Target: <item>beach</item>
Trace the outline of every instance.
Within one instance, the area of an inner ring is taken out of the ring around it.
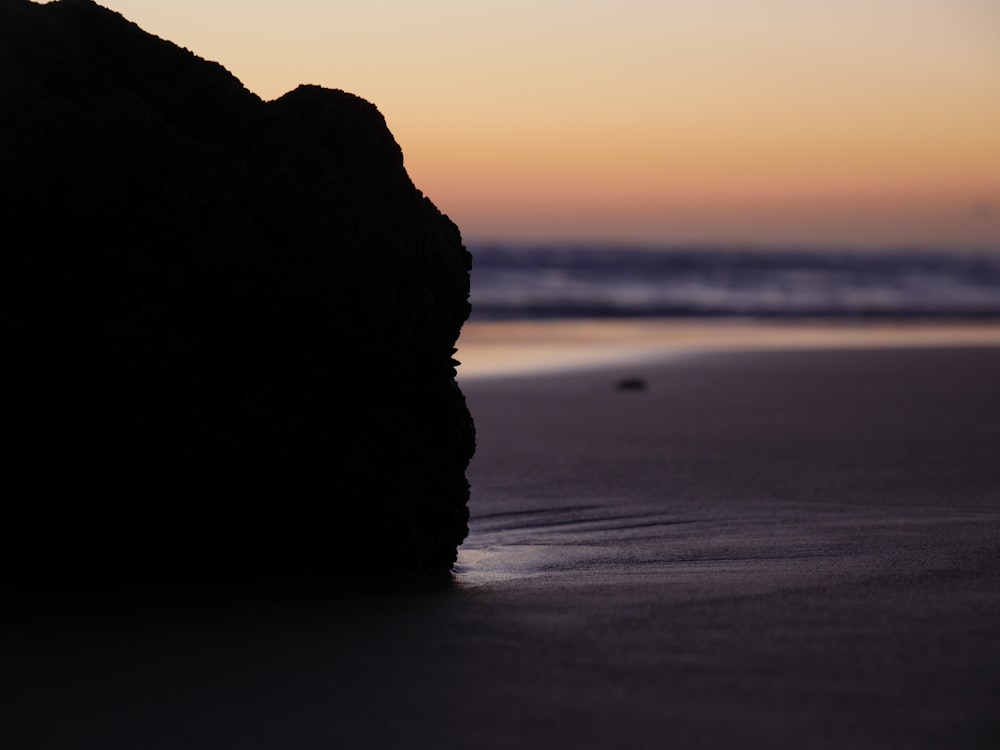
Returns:
[[[140,607],[111,591],[90,597],[56,595],[11,617],[2,647],[4,716],[0,744],[8,748],[270,748],[391,747],[484,748],[988,748],[1000,738],[1000,353],[991,326],[887,338],[799,333],[784,341],[731,329],[710,347],[704,339],[583,337],[570,360],[553,355],[553,343],[539,347],[529,367],[492,366],[482,357],[502,345],[523,347],[524,341],[494,325],[460,352],[460,381],[477,424],[478,451],[470,467],[472,528],[450,582],[424,590],[362,587],[346,593],[313,583],[219,584],[143,597]]]

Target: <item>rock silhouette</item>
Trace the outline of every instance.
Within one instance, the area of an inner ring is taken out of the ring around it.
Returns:
[[[119,578],[275,574],[434,573],[448,570],[467,531],[467,464],[474,449],[474,426],[454,377],[454,345],[468,312],[469,255],[454,224],[414,187],[405,171],[401,152],[374,105],[344,92],[304,85],[273,102],[263,102],[218,64],[207,62],[87,0],[37,5],[27,0],[0,0],[0,205],[4,219],[0,244],[0,334],[4,379],[0,439],[0,578],[10,581],[100,581]]]

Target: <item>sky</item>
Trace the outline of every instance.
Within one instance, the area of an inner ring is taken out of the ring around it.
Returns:
[[[1000,0],[364,0],[102,0],[104,4],[153,33],[224,65],[252,91],[270,100],[304,82],[347,90],[376,103],[400,145],[414,183],[458,224],[468,242],[559,240],[613,242],[879,247],[910,246],[1000,248]]]

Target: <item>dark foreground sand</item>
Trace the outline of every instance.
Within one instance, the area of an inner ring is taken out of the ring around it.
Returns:
[[[114,607],[104,598],[54,597],[36,614],[12,614],[0,652],[2,678],[0,747],[11,748],[739,748],[993,748],[1000,733],[1000,347],[931,349],[715,352],[582,373],[468,381],[463,385],[479,427],[480,450],[472,468],[474,522],[453,586],[422,592],[362,592],[334,598],[317,587],[153,593],[142,608]],[[628,375],[645,379],[645,390],[618,390],[615,383]]]

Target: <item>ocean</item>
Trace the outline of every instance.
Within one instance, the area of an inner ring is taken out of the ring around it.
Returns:
[[[1000,319],[1000,252],[939,250],[885,250],[881,251],[704,247],[641,247],[571,244],[508,245],[486,244],[469,246],[473,256],[471,320],[501,320],[651,317],[686,318],[843,318]]]

